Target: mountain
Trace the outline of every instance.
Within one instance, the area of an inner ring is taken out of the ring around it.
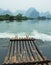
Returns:
[[[16,15],[20,14],[19,13],[23,15],[25,14],[25,11],[23,10],[18,10],[12,14]]]
[[[6,15],[7,14],[12,15],[13,13],[11,11],[7,10],[0,9],[0,15]]]
[[[0,15],[4,15],[9,14],[10,15],[14,15],[14,16],[19,14],[19,13],[27,17],[32,18],[37,18],[39,15],[40,17],[45,16],[47,18],[51,18],[51,14],[48,12],[44,12],[40,13],[34,8],[32,7],[27,10],[28,11],[22,10],[17,10],[17,11],[13,13],[9,10],[5,10],[1,8],[0,9]]]
[[[47,18],[51,18],[51,14],[48,12],[47,12],[40,13],[40,16],[45,16]]]
[[[8,10],[6,10],[1,14],[6,15],[7,14],[12,15],[12,12]]]
[[[39,16],[39,12],[35,9],[34,8],[30,8],[26,11],[25,16],[32,18],[37,18]]]
[[[0,8],[0,15],[2,15],[4,11],[4,10]]]

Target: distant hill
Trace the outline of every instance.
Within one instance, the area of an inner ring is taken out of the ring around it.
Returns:
[[[39,16],[39,12],[35,9],[34,8],[30,8],[26,11],[25,16],[32,18],[37,18]]]
[[[17,10],[17,11],[13,13],[13,15],[17,15],[20,14],[24,15],[25,13],[25,11],[23,10]]]
[[[4,10],[0,8],[0,15],[3,15]]]
[[[39,13],[36,9],[31,7],[31,9],[30,7],[27,11],[23,10],[17,10],[17,11],[12,13],[10,10],[2,10],[4,9],[0,8],[0,15],[6,15],[7,14],[17,16],[15,15],[22,14],[24,16],[31,18],[36,18],[40,16],[40,17],[45,16],[47,18],[51,18],[51,14],[48,12]]]
[[[6,14],[12,15],[12,12],[8,10],[5,10],[3,13],[3,15],[7,15]]]
[[[0,15],[7,15],[5,14],[13,15],[13,14],[10,10],[6,10],[0,9]]]
[[[40,16],[45,16],[47,18],[51,18],[51,14],[48,12],[47,12],[40,13]]]

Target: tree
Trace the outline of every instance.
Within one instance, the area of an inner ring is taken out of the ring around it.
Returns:
[[[4,14],[4,19],[7,20],[9,20],[10,15],[6,14],[5,16]]]
[[[18,14],[16,17],[17,20],[22,20],[22,16],[23,18],[22,14]]]
[[[14,20],[14,16],[10,16],[9,19],[10,20]]]

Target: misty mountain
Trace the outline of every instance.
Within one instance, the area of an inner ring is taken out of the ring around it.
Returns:
[[[30,7],[27,11],[23,10],[17,10],[17,11],[13,13],[9,10],[4,10],[0,8],[0,15],[7,15],[5,14],[14,15],[15,16],[19,14],[19,13],[27,17],[31,18],[35,18],[39,16],[41,17],[44,16],[47,18],[51,18],[51,14],[48,12],[39,13],[36,9],[31,7],[31,9]]]
[[[48,12],[47,12],[40,13],[40,16],[45,16],[47,18],[51,18],[51,14]]]
[[[8,10],[6,10],[1,14],[6,15],[7,14],[12,15],[12,12]]]
[[[37,18],[39,16],[39,12],[35,9],[34,8],[30,8],[26,11],[25,16],[32,18]]]
[[[0,15],[7,15],[5,14],[13,15],[13,14],[10,10],[6,10],[0,9]]]
[[[18,10],[12,14],[14,15],[18,15],[20,12],[23,16],[25,14],[25,10]]]
[[[4,11],[4,10],[0,8],[0,15],[2,15]]]

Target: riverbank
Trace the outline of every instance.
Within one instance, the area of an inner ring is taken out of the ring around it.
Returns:
[[[24,16],[21,14],[19,14],[15,16],[6,14],[7,15],[0,15],[0,21],[3,20],[33,20],[33,18],[31,18]]]
[[[19,20],[17,21],[26,20],[51,20],[51,18],[47,18],[43,16],[42,17],[38,16],[37,18],[32,18],[24,16],[21,14],[19,14],[15,16],[6,14],[7,15],[0,15],[0,21],[7,20]]]

